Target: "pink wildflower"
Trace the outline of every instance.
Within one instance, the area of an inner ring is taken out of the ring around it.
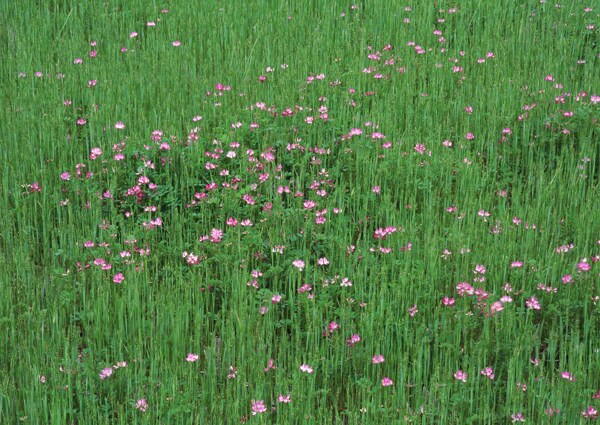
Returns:
[[[385,360],[383,355],[379,354],[374,356],[373,356],[372,360],[372,364],[377,364],[385,362],[383,361]]]
[[[192,353],[188,353],[186,359],[184,359],[188,362],[194,362],[198,360],[199,356],[199,355]]]
[[[502,311],[504,308],[503,303],[499,301],[495,301],[497,302],[492,303],[490,307],[490,313],[492,316],[496,313]]]
[[[352,347],[353,346],[361,340],[360,336],[357,334],[353,334],[347,341],[348,346]]]
[[[598,413],[597,409],[592,406],[590,406],[587,408],[588,409],[581,412],[583,417],[584,417],[587,419],[592,419],[596,420],[598,417]]]
[[[266,412],[268,410],[267,409],[264,404],[264,400],[262,400],[256,401],[252,400],[252,414],[253,416],[257,414]]]
[[[291,398],[291,394],[286,395],[280,394],[278,398],[278,402],[283,403],[289,403],[292,401]]]
[[[113,369],[109,367],[108,368],[104,368],[99,375],[101,380],[103,380],[111,376],[113,372]]]
[[[584,259],[584,260],[578,263],[577,266],[579,272],[589,271],[591,268],[590,264],[588,263],[586,259]]]
[[[423,144],[417,144],[414,146],[414,150],[418,153],[422,155],[424,152],[426,148],[427,147]]]
[[[525,422],[525,420],[523,415],[521,412],[517,412],[516,414],[511,415],[511,418],[513,423],[518,422]]]
[[[541,307],[538,301],[535,297],[532,296],[531,298],[526,300],[526,307],[530,309],[536,310],[540,310],[541,308]]]
[[[561,374],[561,376],[562,378],[571,382],[574,382],[575,380],[575,379],[572,373],[567,371],[563,371]]]
[[[455,303],[455,299],[447,296],[445,296],[442,300],[442,305],[449,307],[453,307]]]
[[[494,373],[493,369],[490,367],[486,367],[485,369],[481,370],[480,374],[487,377],[491,380],[493,380],[495,376]]]
[[[298,259],[293,261],[292,265],[298,269],[300,271],[302,271],[303,270],[305,266],[305,262],[302,260]]]
[[[303,372],[311,374],[315,371],[313,369],[310,365],[306,364],[302,364],[300,367],[300,370]]]
[[[147,401],[144,399],[139,399],[134,406],[134,408],[140,410],[138,411],[144,412],[147,410],[148,406]]]
[[[387,387],[387,386],[391,386],[395,383],[388,377],[384,377],[382,380],[382,386]]]
[[[264,368],[264,371],[265,373],[272,369],[277,369],[277,366],[275,366],[274,361],[271,357],[268,361],[267,367]]]
[[[467,373],[462,371],[463,370],[457,370],[454,374],[454,378],[457,380],[464,382],[468,381],[467,380]]]

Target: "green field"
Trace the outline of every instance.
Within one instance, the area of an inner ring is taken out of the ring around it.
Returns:
[[[358,1],[265,1],[22,0],[0,4],[0,161],[0,424],[476,424],[577,424],[597,421],[600,399],[600,6],[591,1]]]

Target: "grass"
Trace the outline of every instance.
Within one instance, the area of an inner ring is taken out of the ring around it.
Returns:
[[[47,1],[26,1],[0,5],[2,64],[0,216],[0,417],[2,423],[333,423],[496,424],[524,420],[528,423],[574,424],[592,421],[600,399],[599,290],[600,228],[598,90],[598,10],[580,2],[453,2],[392,4],[388,2],[237,2]],[[489,366],[495,378],[481,374]],[[277,401],[289,394],[292,402]]]

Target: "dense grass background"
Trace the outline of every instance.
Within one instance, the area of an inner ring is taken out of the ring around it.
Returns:
[[[520,411],[528,423],[572,424],[594,419],[581,414],[600,404],[594,396],[600,389],[599,287],[600,231],[598,89],[598,8],[580,1],[456,2],[312,2],[233,1],[206,2],[86,1],[3,2],[0,7],[2,176],[0,180],[0,422],[5,423],[370,423],[490,424],[511,422]],[[125,195],[142,174],[158,186],[139,199]],[[482,290],[475,295],[460,296],[455,288],[462,281]],[[224,230],[222,242],[198,241],[214,229]],[[171,150],[161,150],[150,136],[158,129]],[[228,217],[252,220],[252,227],[227,226]],[[384,240],[373,238],[377,228],[396,227]],[[253,402],[263,400],[268,411],[252,416]],[[198,265],[189,265],[182,252],[203,256]],[[123,160],[114,160],[113,145],[123,142]],[[196,193],[207,192],[207,199],[188,209]],[[143,224],[159,216],[163,225],[147,230]],[[93,174],[90,178],[77,178],[76,164]],[[327,337],[322,334],[334,320],[340,328]],[[99,373],[124,361],[106,380]],[[99,257],[112,265],[109,271],[93,264]],[[488,366],[494,369],[493,381],[479,373]],[[541,310],[526,307],[532,296],[540,302]],[[453,377],[458,369],[467,372],[466,383]],[[278,403],[278,395],[291,394],[292,403]],[[134,406],[142,398],[149,404],[144,413]],[[248,285],[257,269],[259,290]],[[98,159],[89,159],[93,147],[104,151]],[[300,272],[292,263],[300,258],[307,266]],[[454,307],[442,305],[443,297],[455,298]],[[312,365],[314,374],[301,372],[301,364]],[[489,310],[504,296],[501,312]],[[189,352],[200,356],[196,362],[185,362]],[[377,353],[386,357],[383,363],[371,364]],[[354,346],[346,342],[355,333],[361,338]],[[362,129],[362,135],[346,137],[353,128]],[[277,194],[278,186],[289,186],[290,193]],[[324,225],[314,220],[326,208]],[[264,372],[270,358],[278,368]],[[345,276],[353,285],[339,286]],[[316,264],[326,256],[329,266]],[[394,385],[381,386],[387,376]],[[214,90],[219,83],[232,89]],[[122,272],[123,283],[112,282]]]

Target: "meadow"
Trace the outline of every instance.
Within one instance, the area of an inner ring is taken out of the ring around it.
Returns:
[[[266,1],[24,0],[0,4],[1,86],[0,141],[0,424],[508,424],[576,424],[597,422],[600,405],[600,65],[598,3],[572,0],[478,1]]]

